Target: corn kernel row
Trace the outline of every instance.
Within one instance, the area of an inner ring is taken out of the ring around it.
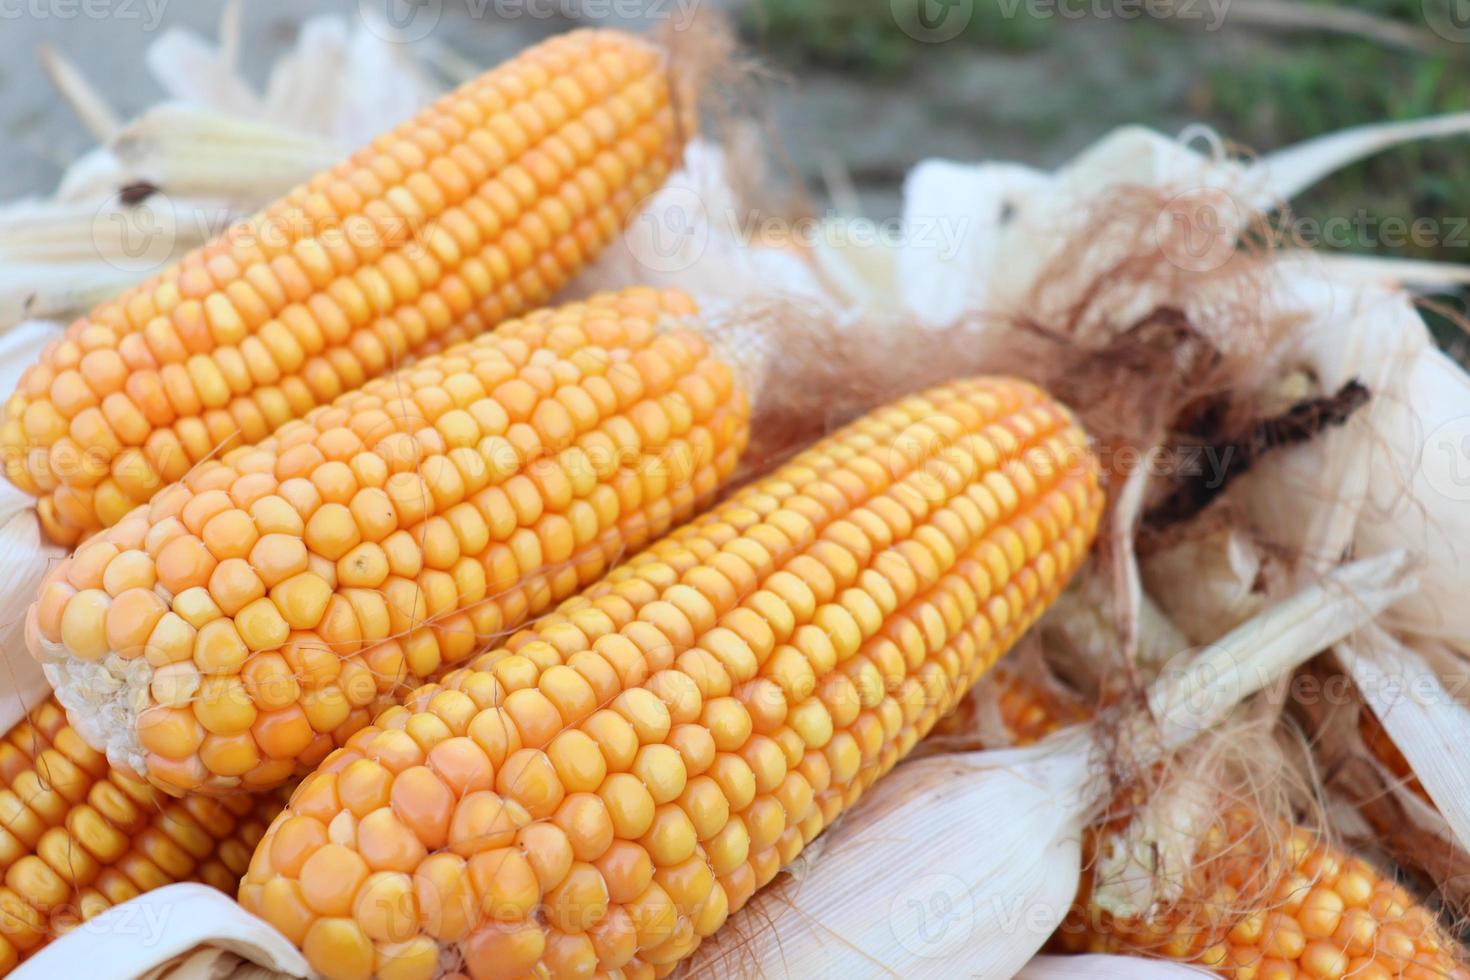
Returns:
[[[47,577],[28,632],[33,652],[65,676],[56,686],[79,728],[112,758],[172,792],[260,790],[308,769],[365,723],[375,703],[441,672],[601,575],[614,560],[706,506],[734,467],[747,438],[748,405],[731,372],[680,319],[696,311],[683,294],[634,289],[538,312],[350,394],[284,427],[271,439],[204,464],[119,524],[88,541]],[[107,691],[99,717],[92,692],[101,680]]]
[[[241,889],[241,902],[299,944],[314,969],[331,978],[427,978],[460,968],[473,977],[665,976],[911,748],[1042,611],[1085,556],[1102,507],[1095,462],[1067,412],[1031,386],[1003,379],[981,379],[938,388],[869,415],[649,548],[540,622],[378,718],[308,777],[261,843]]]
[[[281,790],[254,798],[171,800],[141,781],[114,770],[67,725],[63,709],[53,698],[37,707],[0,741],[0,976],[47,943],[107,909],[140,894],[176,882],[197,881],[233,894],[269,822],[280,812],[288,794]]]
[[[1143,954],[1198,964],[1233,980],[1366,980],[1467,978],[1460,951],[1430,910],[1368,864],[1331,845],[1304,828],[1282,828],[1268,856],[1263,856],[1263,816],[1248,805],[1229,805],[1203,836],[1193,872],[1178,899],[1149,917],[1115,917],[1092,901],[1094,878],[1087,870],[1074,906],[1054,941],[1066,951]],[[1077,705],[1061,706],[1024,678],[1013,674],[1003,686],[997,705],[1011,744],[1028,744],[1084,714]],[[1086,869],[1106,847],[1106,827],[1089,835]]]
[[[550,39],[449,95],[261,213],[76,322],[23,377],[0,426],[7,477],[23,490],[42,496],[38,510],[47,533],[64,544],[114,522],[223,446],[256,443],[283,424],[397,366],[402,359],[481,331],[544,301],[619,232],[623,221],[671,170],[692,120],[680,117],[660,49],[616,31],[580,31]]]

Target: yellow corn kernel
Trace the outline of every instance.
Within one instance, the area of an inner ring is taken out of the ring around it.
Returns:
[[[0,962],[1,976],[68,928],[150,888],[178,881],[199,881],[233,894],[253,850],[289,795],[286,790],[221,802],[201,798],[177,804],[143,784],[112,768],[67,724],[64,712],[54,698],[42,704],[0,740],[15,762],[0,778],[0,844],[0,870],[7,886],[0,889],[0,935],[13,945],[16,956]]]
[[[285,426],[268,440],[202,464],[122,522],[94,537],[50,574],[29,639],[38,655],[140,658],[150,670],[147,705],[137,713],[132,732],[153,782],[167,791],[219,794],[265,788],[291,775],[290,759],[304,772],[369,721],[370,709],[463,662],[476,650],[592,581],[623,554],[705,506],[732,471],[747,438],[748,404],[731,371],[697,334],[674,322],[695,310],[682,294],[633,289],[535,313],[358,390]],[[513,658],[503,664],[506,710],[522,748],[546,750],[560,731],[590,718],[620,676],[610,668],[590,680],[573,667]],[[616,433],[633,409],[674,413],[679,383],[696,380],[719,395],[699,412],[680,407],[680,435],[630,446],[606,469],[571,450]],[[587,750],[568,743],[536,759],[517,794],[561,784],[558,767],[589,792],[602,777]],[[668,469],[662,491],[597,511],[585,501],[634,471]],[[590,530],[549,566],[537,531],[584,506]],[[567,391],[583,391],[589,406],[580,435],[543,421],[546,436],[531,431],[541,409],[568,399]],[[408,733],[426,752],[467,725],[474,705],[466,698],[453,728],[414,728]],[[719,705],[719,733],[726,742],[742,731],[738,706]],[[654,692],[642,692],[647,702],[627,708],[644,730],[663,708]],[[500,430],[528,433],[521,448],[493,442]],[[500,512],[509,489],[518,497],[504,534]],[[581,440],[548,455],[550,437]],[[627,398],[593,398],[613,386],[614,376]],[[441,428],[476,446],[447,447]],[[659,791],[659,803],[683,791],[672,783]],[[115,597],[94,583],[131,585]],[[521,801],[536,810],[558,801]],[[492,528],[515,548],[490,540]]]
[[[1320,978],[1367,977],[1396,978],[1466,976],[1457,944],[1432,913],[1395,882],[1301,828],[1262,834],[1262,816],[1245,804],[1232,803],[1200,837],[1203,846],[1195,858],[1196,869],[1178,899],[1146,916],[1115,917],[1092,901],[1093,878],[1087,870],[1073,908],[1052,942],[1062,950],[1158,956],[1199,964],[1228,977],[1273,976]],[[1085,720],[1088,712],[1017,672],[1002,672],[992,687],[1008,744],[1027,745],[1065,725]],[[968,698],[949,725],[952,731],[973,731],[979,698]],[[1107,838],[1115,824],[1090,829],[1085,849],[1092,855],[1109,846]],[[1273,881],[1277,892],[1298,896],[1289,906],[1271,895]],[[1091,857],[1084,857],[1084,870],[1092,866]]]
[[[293,804],[266,835],[239,895],[245,906],[294,936],[304,932],[299,908],[267,897],[267,882],[299,882],[312,915],[300,945],[317,970],[331,967],[332,944],[311,941],[311,929],[377,936],[389,926],[365,895],[368,871],[414,874],[420,910],[396,917],[394,940],[413,957],[430,940],[471,975],[665,975],[902,756],[1021,635],[1067,582],[1087,551],[1103,509],[1096,465],[1072,416],[1034,387],[1007,379],[979,379],[936,388],[863,418],[654,544],[495,649],[388,709],[307,777],[310,799]],[[390,850],[363,830],[385,813],[420,844]],[[357,820],[356,842],[337,845],[297,829],[308,813],[316,827]],[[896,682],[862,694],[858,664],[881,662]],[[510,389],[500,403],[510,419],[535,417],[529,394]],[[334,888],[313,906],[318,859],[334,865]],[[528,520],[557,492],[523,495]],[[911,656],[886,657],[885,645],[913,640]],[[905,435],[928,427],[937,435],[914,446]],[[1052,571],[1044,589],[1034,569],[1044,562]],[[909,691],[927,701],[907,713]],[[379,972],[395,966],[380,946]],[[993,558],[1005,565],[994,577],[984,565]],[[1064,500],[1073,519],[1055,520]]]
[[[24,376],[6,408],[0,439],[11,483],[43,498],[38,508],[46,533],[65,545],[118,521],[160,487],[226,446],[258,442],[283,424],[411,358],[474,335],[547,300],[612,239],[635,208],[670,173],[695,122],[691,92],[680,92],[660,48],[618,31],[574,31],[538,45],[466,85],[153,279],[130,289],[78,321]],[[558,441],[571,433],[574,417],[556,401],[529,419],[545,440]],[[442,427],[459,445],[471,445],[451,421]],[[228,538],[229,521],[204,538]],[[233,552],[243,558],[249,542],[235,538]],[[572,397],[569,404],[585,410],[589,400]]]

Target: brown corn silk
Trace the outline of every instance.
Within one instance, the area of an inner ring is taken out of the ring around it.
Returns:
[[[256,845],[289,796],[284,788],[256,797],[171,799],[137,778],[115,770],[66,723],[64,710],[51,698],[0,738],[0,873],[0,976],[49,942],[109,908],[155,887],[196,880],[233,895]]]
[[[632,289],[536,312],[314,410],[255,447],[242,447],[201,465],[115,526],[94,537],[48,574],[27,626],[32,652],[64,675],[55,685],[78,727],[118,765],[134,769],[168,791],[259,791],[311,768],[369,720],[373,708],[449,668],[602,575],[613,562],[707,506],[733,470],[748,437],[748,402],[732,372],[690,326],[695,304],[681,293]]]
[[[679,93],[659,48],[617,31],[577,31],[546,41],[457,90],[256,216],[74,323],[26,374],[6,407],[0,438],[9,480],[40,499],[37,507],[46,533],[64,545],[117,520],[224,447],[257,442],[284,424],[416,356],[474,335],[545,301],[616,235],[631,212],[671,171],[693,123],[689,93]]]
[[[425,977],[460,969],[476,980],[521,976],[665,976],[902,757],[1046,608],[1085,557],[1103,509],[1096,463],[1071,415],[1037,388],[1010,379],[976,379],[936,388],[873,412],[653,545],[547,618],[382,715],[310,775],[258,847],[240,901],[300,945],[312,966],[332,978]]]
[[[1138,954],[1195,963],[1234,980],[1290,980],[1300,978],[1368,980],[1470,978],[1460,960],[1460,949],[1428,908],[1365,862],[1328,843],[1307,828],[1283,826],[1268,834],[1263,815],[1246,804],[1228,804],[1201,838],[1191,874],[1178,898],[1150,916],[1117,917],[1094,904],[1092,871],[1086,869],[1076,902],[1053,941],[1063,951]],[[1059,727],[1084,721],[1089,713],[1080,705],[1061,703],[1034,680],[1014,672],[996,678],[993,698],[1010,745],[1031,744]],[[1083,867],[1088,868],[1122,821],[1089,830]],[[956,727],[964,729],[964,713],[977,711],[974,696],[961,709]]]

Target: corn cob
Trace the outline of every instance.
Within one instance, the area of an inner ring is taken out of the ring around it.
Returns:
[[[114,770],[67,725],[63,710],[53,698],[39,706],[0,740],[0,870],[0,976],[53,939],[108,908],[148,890],[181,881],[197,881],[233,894],[259,840],[288,797],[282,789],[262,796],[215,800],[199,797],[173,802],[141,781]]]
[[[240,900],[300,945],[313,967],[329,978],[422,977],[461,968],[476,980],[513,976],[665,975],[911,748],[1045,608],[1084,558],[1102,508],[1096,465],[1069,413],[1032,386],[1006,379],[980,379],[931,390],[863,418],[649,548],[540,622],[379,717],[308,778],[256,851]]]
[[[1470,976],[1459,964],[1457,947],[1426,907],[1363,861],[1327,843],[1306,828],[1283,827],[1272,850],[1278,855],[1262,860],[1262,815],[1247,805],[1229,805],[1203,837],[1195,864],[1199,879],[1186,882],[1181,898],[1149,917],[1114,917],[1092,901],[1093,875],[1087,870],[1075,904],[1054,941],[1069,952],[1141,953],[1198,964],[1233,980],[1441,978]],[[1007,679],[997,702],[1010,744],[1028,744],[1085,714],[1077,705],[1059,706],[1018,674]],[[1090,833],[1084,867],[1090,869],[1109,828]]]
[[[434,676],[596,578],[627,548],[640,546],[709,502],[732,470],[747,438],[748,404],[731,373],[679,319],[695,310],[684,295],[634,289],[535,313],[315,410],[260,444],[203,464],[117,525],[90,540],[48,576],[26,632],[80,731],[118,766],[139,773],[170,792],[260,790],[310,768],[368,720],[373,703]]]
[[[1025,745],[1034,743],[1064,727],[1085,722],[1090,715],[1080,702],[1059,691],[1051,690],[1010,665],[1001,664],[988,676],[983,686],[965,697],[955,709],[937,722],[930,742],[946,739],[960,739],[984,747],[987,723],[998,724],[1004,740],[1001,745]]]
[[[1361,708],[1358,717],[1359,733],[1364,745],[1375,758],[1412,793],[1431,806],[1433,802],[1415,774],[1407,759],[1374,714],[1366,706]]]
[[[120,518],[223,446],[256,443],[283,424],[393,368],[405,358],[474,334],[546,300],[615,235],[641,198],[654,190],[671,169],[693,118],[679,115],[659,49],[617,31],[579,31],[544,42],[462,88],[158,276],[131,289],[72,325],[23,378],[6,408],[0,439],[9,480],[35,496],[46,533],[65,545]]]

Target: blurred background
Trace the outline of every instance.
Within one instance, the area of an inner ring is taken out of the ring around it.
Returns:
[[[540,37],[583,24],[680,23],[713,9],[727,16],[766,68],[765,83],[791,166],[822,206],[836,189],[839,204],[855,200],[875,219],[898,212],[902,175],[921,157],[1009,159],[1046,166],[1058,164],[1116,125],[1138,122],[1175,135],[1189,122],[1203,121],[1246,150],[1265,150],[1342,127],[1466,109],[1470,96],[1470,0],[1356,0],[1340,3],[1299,0],[311,0],[245,0],[242,57],[250,80],[263,85],[269,64],[291,44],[303,18],[327,13],[387,15],[465,63],[486,67]],[[145,70],[143,51],[162,29],[183,26],[213,40],[223,0],[0,0],[0,199],[51,191],[64,165],[91,144],[40,68],[38,49],[50,44],[70,57],[126,117],[158,99],[160,92]],[[1451,220],[1470,203],[1470,143],[1458,138],[1393,151],[1344,172],[1297,202],[1299,216],[1341,220],[1336,247],[1447,260],[1470,260],[1470,230]],[[1421,214],[1438,218],[1434,235],[1409,235],[1408,223]]]

